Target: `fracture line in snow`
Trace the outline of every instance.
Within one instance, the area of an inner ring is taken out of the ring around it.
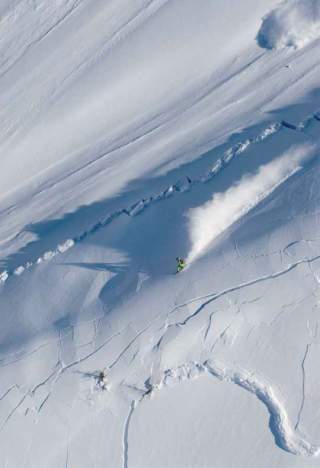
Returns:
[[[320,453],[320,447],[306,441],[293,426],[290,420],[284,405],[272,386],[260,376],[247,370],[241,369],[233,369],[214,360],[209,359],[201,363],[191,361],[176,368],[167,369],[160,380],[144,393],[140,399],[135,401],[135,405],[142,402],[144,397],[148,395],[152,396],[155,392],[169,385],[174,385],[183,381],[193,379],[205,374],[213,376],[221,381],[233,383],[257,397],[259,401],[264,404],[269,414],[270,422],[269,426],[274,436],[276,444],[284,450],[296,455],[307,457],[317,457]]]
[[[118,355],[114,361],[108,366],[108,369],[112,369],[119,361],[124,354],[128,351],[136,340],[146,331],[150,328],[154,320],[150,323],[144,328],[136,335],[134,337],[128,344]],[[154,319],[156,320],[158,316]]]
[[[62,368],[62,372],[63,372],[70,368],[82,363],[97,353],[107,345],[115,338],[116,338],[118,335],[119,337],[126,327],[123,329],[111,336],[100,345],[92,351],[83,357],[76,360],[67,365],[63,365]]]
[[[14,414],[19,408],[23,403],[28,396],[29,396],[29,392],[26,392],[16,405],[9,413],[8,415],[4,420],[0,427],[0,432],[1,432]]]
[[[206,306],[227,294],[231,293],[244,288],[249,287],[258,283],[274,279],[286,274],[296,268],[300,265],[305,264],[310,264],[319,259],[320,259],[320,255],[305,259],[298,260],[297,262],[291,264],[286,268],[282,270],[266,275],[259,277],[247,282],[232,286],[221,291],[217,293],[212,293],[194,298],[182,304],[177,305],[170,311],[168,315],[172,315],[174,313],[178,310],[186,306],[202,300],[208,298],[208,300],[201,304],[193,313],[189,315],[183,320],[169,325],[168,328],[171,326],[182,326],[186,325],[189,321],[199,314]]]
[[[64,365],[63,362],[59,361],[52,372],[42,381],[37,384],[26,392],[2,423],[0,427],[1,432],[5,426],[10,419],[16,411],[23,403],[28,396],[34,397],[37,392],[40,388],[46,386],[52,378],[53,380],[50,385],[50,388],[48,392],[37,409],[38,414],[40,412],[48,401],[52,393],[54,385],[55,385],[63,374],[71,368],[77,365],[82,363],[98,352],[115,338],[121,334],[124,329],[111,336],[95,349],[83,357],[76,360],[67,365]],[[9,389],[3,397],[4,398],[16,385]]]
[[[13,385],[3,393],[4,394],[0,396],[0,400],[1,402],[4,398],[5,399],[6,396],[10,394],[10,393],[14,388],[18,388],[16,384]]]
[[[280,122],[275,122],[269,125],[255,137],[249,138],[234,145],[225,151],[223,155],[215,162],[211,169],[203,175],[193,179],[187,176],[180,179],[174,184],[169,186],[159,194],[139,201],[126,208],[117,210],[106,217],[100,220],[89,229],[83,232],[79,235],[71,239],[67,239],[59,244],[52,251],[47,251],[40,257],[34,261],[29,261],[25,264],[19,266],[12,271],[5,270],[0,273],[0,285],[8,280],[8,278],[15,275],[19,276],[34,265],[50,260],[59,254],[63,254],[75,245],[79,243],[89,236],[94,234],[101,229],[105,227],[123,214],[134,217],[153,204],[159,201],[164,201],[173,195],[183,193],[190,190],[193,187],[211,180],[218,174],[237,156],[247,151],[253,144],[257,144],[274,134],[278,133],[283,128],[289,128],[288,122],[282,121]],[[309,121],[314,120],[319,121],[318,114],[316,111],[296,126],[290,124],[290,129],[297,131],[303,131]]]
[[[309,342],[306,346],[306,348],[302,361],[301,365],[302,375],[302,395],[301,402],[298,414],[297,421],[295,425],[295,429],[297,429],[300,423],[301,417],[303,411],[305,400],[305,381],[306,377],[305,372],[305,362],[307,358],[311,344]]]
[[[130,423],[134,410],[136,406],[136,402],[134,399],[131,403],[129,412],[124,424],[123,439],[123,468],[128,468],[128,461],[129,443],[128,439],[129,433],[129,429]]]
[[[36,348],[29,351],[25,350],[19,351],[19,353],[15,353],[7,356],[3,359],[0,359],[0,368],[6,367],[6,366],[14,364],[29,357],[48,345],[48,342],[45,342],[36,347]]]

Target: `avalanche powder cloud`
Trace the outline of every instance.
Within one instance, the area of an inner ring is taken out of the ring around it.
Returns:
[[[263,22],[257,37],[258,42],[261,47],[269,49],[278,49],[289,46],[297,47],[301,47],[314,39],[320,37],[320,0],[287,0],[274,10],[270,14],[263,18]]]
[[[190,209],[187,215],[189,219],[189,230],[192,247],[187,260],[189,264],[204,253],[208,248],[213,240],[256,205],[269,194],[279,185],[301,168],[302,162],[311,157],[315,149],[313,145],[307,145],[294,146],[277,159],[265,165],[261,166],[256,174],[249,176],[245,176],[235,185],[230,187],[226,192],[214,194],[213,198],[200,207]]]

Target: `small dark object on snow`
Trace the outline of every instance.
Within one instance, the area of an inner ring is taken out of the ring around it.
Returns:
[[[107,387],[107,380],[105,371],[101,371],[98,376],[97,379],[97,384],[101,389],[105,390]]]

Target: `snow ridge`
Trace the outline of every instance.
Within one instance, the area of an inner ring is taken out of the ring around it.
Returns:
[[[116,211],[110,214],[105,218],[100,220],[89,229],[85,231],[73,238],[67,239],[50,251],[46,251],[43,255],[34,261],[30,260],[25,264],[19,266],[12,271],[5,270],[0,273],[0,285],[5,282],[14,275],[19,276],[34,265],[50,260],[59,254],[64,253],[72,247],[106,226],[119,217],[124,214],[133,217],[137,215],[154,203],[165,200],[174,195],[183,193],[200,184],[205,183],[211,180],[225,168],[236,157],[246,152],[252,145],[260,143],[271,136],[280,132],[284,127],[288,127],[288,123],[284,121],[279,122],[273,122],[266,127],[255,137],[249,138],[230,147],[224,153],[205,174],[193,179],[187,176],[179,180],[174,184],[169,186],[159,194],[139,201],[128,207]],[[310,115],[296,126],[290,126],[291,130],[303,131],[311,120],[315,120],[319,123],[319,112],[316,111]]]

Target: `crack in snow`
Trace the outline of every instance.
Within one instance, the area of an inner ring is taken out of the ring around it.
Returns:
[[[135,408],[138,402],[142,402],[147,393],[151,396],[155,390],[160,390],[168,385],[178,383],[198,377],[204,374],[210,375],[224,382],[229,382],[235,384],[257,397],[260,402],[264,404],[269,414],[269,427],[274,437],[276,444],[282,449],[295,455],[307,457],[317,457],[320,453],[320,447],[310,443],[301,436],[291,422],[284,406],[271,384],[264,380],[263,377],[244,369],[233,369],[213,360],[209,359],[201,363],[191,361],[176,368],[170,368],[164,371],[162,378],[142,395],[141,399],[132,401],[129,415],[126,421],[125,427],[128,432],[128,424]],[[122,468],[127,468],[128,464],[124,464]],[[124,441],[127,440],[124,436]]]
[[[124,349],[122,350],[121,351],[115,359],[108,367],[108,369],[112,369],[119,361],[123,355],[127,352],[138,338],[146,331],[150,328],[154,321],[153,321],[149,324],[136,335],[134,337]]]
[[[128,461],[129,445],[129,441],[128,439],[130,422],[133,414],[136,407],[136,402],[134,399],[131,403],[129,412],[124,424],[123,439],[123,444],[122,442],[123,448],[123,468],[128,468]]]
[[[297,429],[300,423],[301,417],[303,411],[305,400],[305,381],[306,377],[305,368],[305,362],[307,358],[311,344],[312,343],[310,343],[306,345],[306,347],[305,352],[302,361],[301,365],[302,375],[302,395],[300,407],[298,413],[297,421],[295,425],[295,429]]]
[[[17,388],[19,388],[17,384],[12,385],[9,389],[6,390],[2,396],[0,396],[0,401],[1,401],[15,388],[19,389]]]
[[[29,395],[29,390],[19,401],[14,408],[10,411],[8,415],[4,420],[0,427],[0,432],[2,431],[11,418],[23,403],[25,400]]]
[[[49,252],[45,252],[41,257],[34,261],[29,261],[24,265],[19,266],[13,271],[6,271],[0,272],[0,284],[6,282],[8,278],[16,274],[21,274],[34,265],[43,261],[50,260],[58,254],[62,254],[87,237],[94,234],[100,229],[105,227],[123,214],[134,217],[155,202],[164,201],[174,194],[181,194],[195,186],[205,183],[213,178],[223,169],[236,157],[247,151],[253,144],[259,144],[267,138],[284,128],[283,122],[275,122],[270,124],[260,132],[257,136],[248,139],[243,142],[239,142],[234,145],[225,151],[221,157],[214,164],[212,168],[203,175],[193,179],[188,176],[183,177],[157,195],[152,196],[144,200],[144,198],[128,207],[116,211],[110,214],[105,218],[100,220],[89,229],[72,239],[68,239]],[[312,118],[315,118],[313,113]]]
[[[220,298],[228,294],[254,285],[262,282],[275,279],[288,273],[293,270],[299,266],[304,264],[308,265],[317,260],[320,259],[320,255],[305,259],[298,260],[297,262],[291,264],[284,269],[267,275],[262,276],[238,285],[232,286],[221,291],[217,293],[212,293],[194,298],[182,304],[176,306],[170,311],[168,315],[171,315],[181,308],[199,301],[208,298],[208,300],[204,302],[191,314],[187,316],[184,320],[176,322],[173,324],[168,325],[168,328],[172,326],[182,326],[186,325],[189,321],[195,317],[208,305]]]

